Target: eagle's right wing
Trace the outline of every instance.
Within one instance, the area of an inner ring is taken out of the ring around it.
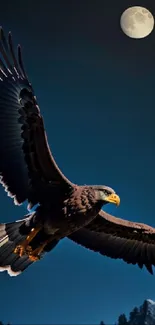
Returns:
[[[137,264],[141,269],[145,265],[149,272],[152,273],[152,265],[155,265],[155,229],[147,225],[139,223],[127,221],[113,216],[101,210],[95,219],[89,224],[85,227],[71,234],[68,238],[81,245],[93,251],[98,252],[103,255],[116,259],[122,259],[129,264]]]

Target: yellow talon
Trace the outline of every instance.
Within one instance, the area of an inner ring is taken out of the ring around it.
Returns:
[[[34,250],[29,253],[31,254],[28,254],[30,260],[33,262],[40,260],[41,256],[40,255],[43,251],[45,247],[49,242],[49,240],[47,240],[38,247]]]
[[[29,244],[41,229],[41,227],[37,227],[39,228],[32,228],[31,232],[30,233],[24,241],[14,249],[14,253],[19,255],[21,257],[24,255],[28,255],[28,257],[31,253],[32,255],[32,248]]]
[[[36,262],[36,261],[40,260],[40,256],[38,255],[36,255],[36,256],[31,254],[28,256],[29,258],[32,262]]]
[[[30,254],[32,251],[32,249],[30,245],[26,246],[24,242],[23,244],[19,245],[14,249],[14,253],[19,255],[21,258],[23,255]]]

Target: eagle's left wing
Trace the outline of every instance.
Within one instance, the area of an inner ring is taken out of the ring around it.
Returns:
[[[70,235],[68,238],[81,245],[93,251],[98,252],[103,255],[116,259],[118,258],[122,259],[129,264],[137,264],[141,268],[145,265],[148,271],[153,275],[152,265],[155,265],[155,229],[147,225],[140,223],[132,222],[117,218],[101,210],[97,216],[90,224],[76,232]]]
[[[30,208],[39,202],[47,201],[52,197],[53,189],[57,188],[59,192],[63,194],[70,190],[73,184],[67,179],[58,167],[52,154],[49,147],[43,121],[37,101],[32,86],[29,81],[25,71],[21,53],[21,48],[18,46],[17,56],[14,50],[11,33],[8,34],[8,39],[6,39],[2,28],[0,28],[0,182],[5,188],[9,196],[13,197],[16,204],[20,204],[27,200]]]

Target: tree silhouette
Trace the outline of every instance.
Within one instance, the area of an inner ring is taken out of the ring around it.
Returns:
[[[129,316],[129,320],[128,324],[131,325],[136,325],[137,323],[137,321],[139,317],[139,310],[136,306],[130,313]],[[136,319],[136,324],[135,322]]]
[[[127,318],[125,314],[121,314],[118,319],[118,325],[127,325],[128,323]]]

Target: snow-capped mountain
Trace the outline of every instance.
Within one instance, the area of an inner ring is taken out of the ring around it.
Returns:
[[[144,302],[139,308],[135,307],[129,314],[128,320],[124,313],[119,316],[117,322],[114,324],[121,325],[155,325],[155,301],[151,300],[152,299],[148,299],[144,301]],[[105,323],[103,321],[99,324],[101,325],[104,325]]]
[[[151,300],[152,299],[148,299],[144,301],[144,302],[139,308],[135,307],[130,313],[129,316],[129,321],[124,314],[120,316],[121,318],[121,320],[119,317],[118,324],[119,325],[155,325],[155,301]],[[122,319],[122,316],[123,317],[125,318]]]
[[[140,305],[139,312],[141,315],[141,321],[142,321],[144,325],[155,325],[155,301],[151,300],[152,299],[147,299],[147,301],[146,299],[141,307]],[[137,324],[139,325],[142,324],[142,323]]]

